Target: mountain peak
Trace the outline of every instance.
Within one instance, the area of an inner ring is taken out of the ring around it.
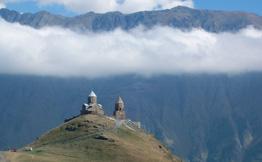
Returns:
[[[186,6],[177,6],[175,7],[174,7],[170,10],[197,10]]]

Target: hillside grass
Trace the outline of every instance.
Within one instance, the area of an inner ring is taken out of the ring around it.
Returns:
[[[145,134],[142,130],[136,129],[132,130],[123,124],[120,128],[115,128],[115,122],[105,116],[87,115],[79,117],[52,130],[38,139],[39,140],[28,146],[33,147],[33,152],[26,152],[21,149],[16,153],[7,152],[5,155],[7,159],[12,162],[59,162],[57,161],[66,162],[100,162],[104,161],[109,162],[135,162],[133,161],[142,162],[176,162],[179,160],[175,157],[152,136],[153,135]]]

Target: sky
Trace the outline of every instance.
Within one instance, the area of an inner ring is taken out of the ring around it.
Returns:
[[[223,10],[236,11],[241,11],[252,12],[257,14],[262,15],[262,0],[193,0],[195,1],[188,0],[184,0],[182,3],[182,0],[107,0],[104,4],[105,0],[58,0],[2,0],[7,8],[15,10],[22,12],[36,12],[40,10],[46,10],[58,14],[69,16],[73,16],[78,14],[85,13],[90,11],[99,12],[105,12],[115,10],[117,10],[128,13],[137,11],[142,10],[148,10],[152,8],[158,8],[157,3],[162,5],[162,8],[169,8],[174,7],[178,5],[182,5],[194,8],[201,9]],[[118,4],[126,4],[124,5],[116,5]]]
[[[255,13],[261,15],[262,15],[262,0],[196,0],[194,1],[195,7],[195,8],[202,9],[222,10],[235,11],[243,11]]]

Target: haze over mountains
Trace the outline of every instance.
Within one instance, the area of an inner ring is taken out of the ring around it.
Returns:
[[[261,161],[262,137],[261,105],[262,87],[262,74],[259,70],[255,72],[246,72],[235,75],[219,74],[194,74],[158,75],[150,77],[144,77],[133,75],[123,75],[119,76],[93,79],[83,78],[64,78],[42,77],[23,75],[0,75],[0,124],[1,128],[0,141],[0,148],[5,149],[9,147],[21,146],[28,143],[47,130],[57,125],[65,118],[77,113],[86,93],[93,89],[103,98],[101,102],[109,114],[113,104],[112,99],[120,94],[127,102],[127,111],[131,118],[141,121],[144,126],[170,147],[172,151],[193,162],[250,162]],[[96,32],[111,31],[117,28],[129,30],[141,25],[147,28],[161,25],[186,30],[194,28],[201,28],[210,33],[236,32],[251,25],[258,30],[262,28],[262,17],[253,14],[238,12],[232,12],[197,10],[182,7],[178,7],[170,10],[141,12],[127,15],[116,12],[101,14],[89,13],[71,18],[55,15],[45,12],[41,12],[34,14],[27,13],[23,14],[5,9],[0,10],[1,17],[11,23],[17,22],[38,29],[50,26],[58,26],[80,32],[92,30]],[[247,55],[251,56],[260,49],[254,49],[259,46],[259,40],[252,40],[249,44],[258,44]],[[240,51],[230,51],[234,57],[241,56]],[[254,57],[259,62],[260,58]],[[245,39],[242,37],[237,41]]]

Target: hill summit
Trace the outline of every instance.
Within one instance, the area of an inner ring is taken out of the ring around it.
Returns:
[[[28,146],[17,151],[3,153],[6,161],[15,162],[59,162],[100,162],[104,161],[121,162],[177,162],[181,160],[174,156],[158,141],[151,135],[146,133],[143,129],[141,129],[139,124],[130,120],[126,119],[124,108],[124,102],[120,96],[117,100],[115,106],[114,116],[110,117],[105,115],[101,104],[97,104],[97,97],[93,91],[88,98],[88,102],[83,105],[80,115],[67,120],[61,125],[45,134]]]

